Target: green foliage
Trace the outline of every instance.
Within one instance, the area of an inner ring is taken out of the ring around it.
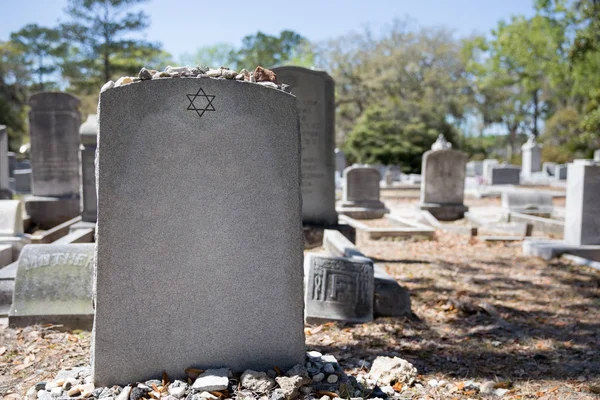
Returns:
[[[61,34],[58,30],[39,26],[36,24],[28,24],[20,30],[10,35],[11,41],[18,50],[22,52],[26,64],[32,76],[36,77],[37,82],[31,89],[41,91],[54,89],[58,86],[56,81],[52,81],[46,80],[60,69],[60,65],[62,61],[68,53],[68,44],[62,40]]]
[[[28,83],[30,82],[30,72],[26,67],[25,56],[22,51],[10,42],[0,42],[0,124],[7,126],[9,141],[9,148],[14,151],[22,144],[23,138],[26,134],[26,102],[29,95]]]
[[[149,17],[141,10],[136,11],[131,9],[147,0],[69,0],[66,11],[70,18],[69,22],[62,24],[61,28],[70,42],[73,46],[68,57],[65,67],[65,74],[69,79],[74,91],[86,93],[97,91],[102,84],[121,75],[136,75],[142,66],[152,66],[155,61],[163,59],[165,55],[160,50],[159,45],[131,38],[131,33],[142,31],[149,26]]]
[[[364,112],[348,136],[343,148],[349,160],[354,162],[374,164],[381,163],[386,165],[395,164],[401,164],[405,172],[420,172],[422,155],[425,151],[429,150],[439,134],[444,134],[447,140],[456,143],[456,131],[442,116],[421,110],[412,110],[401,105],[390,107],[372,105]]]
[[[252,69],[259,65],[266,67],[271,67],[290,64],[292,60],[302,60],[306,57],[305,53],[308,49],[306,39],[296,32],[285,30],[277,36],[269,35],[259,31],[255,34],[246,36],[242,39],[242,44],[235,57],[238,66]]]
[[[208,66],[214,68],[221,66],[224,66],[235,69],[238,63],[237,53],[234,47],[227,43],[219,43],[212,46],[208,46],[200,48],[193,54],[187,53],[183,54],[180,59],[181,64],[193,66],[200,65]]]

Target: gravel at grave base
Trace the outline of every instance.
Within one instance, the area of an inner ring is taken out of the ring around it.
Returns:
[[[311,350],[307,355],[304,365],[296,365],[283,374],[275,367],[276,378],[270,378],[267,372],[248,370],[236,375],[226,368],[205,370],[187,369],[188,382],[177,380],[170,382],[166,371],[161,378],[132,384],[125,386],[93,387],[90,367],[77,367],[60,371],[54,379],[47,382],[39,382],[29,388],[25,396],[26,400],[61,398],[66,399],[87,398],[113,400],[169,399],[212,400],[220,399],[309,400],[324,397],[365,398],[388,397],[376,387],[378,379],[368,379],[358,382],[354,377],[346,375],[333,355],[325,355]],[[382,357],[374,361],[373,366],[383,366],[390,365],[390,369],[385,371],[386,382],[414,382],[417,371],[406,359]],[[326,375],[326,382],[313,378]],[[381,375],[383,371],[377,370],[374,374]],[[392,387],[390,397],[396,393]]]
[[[251,82],[266,87],[281,90],[290,93],[290,86],[286,84],[278,82],[275,72],[258,65],[252,73],[244,69],[238,71],[232,70],[226,67],[222,67],[214,69],[203,66],[192,67],[188,66],[175,67],[167,66],[164,71],[160,71],[144,68],[141,69],[137,77],[122,76],[116,82],[110,81],[106,82],[100,89],[100,93],[115,88],[151,80],[175,78],[205,78],[222,79]]]

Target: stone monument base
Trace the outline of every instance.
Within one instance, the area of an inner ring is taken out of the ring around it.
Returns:
[[[375,219],[382,218],[386,214],[390,212],[381,201],[357,202],[342,201],[337,204],[336,211],[340,214],[346,215],[352,218],[360,220],[361,219]]]
[[[68,199],[53,197],[29,196],[25,198],[25,205],[27,213],[31,218],[32,223],[42,229],[50,229],[60,224],[80,215],[80,202],[79,198],[66,198]]]
[[[530,256],[540,257],[547,260],[557,257],[559,257],[563,254],[569,254],[595,261],[600,261],[600,245],[583,245],[579,246],[569,244],[561,240],[540,240],[531,239],[523,241],[523,255]]]
[[[91,229],[95,231],[96,226],[96,222],[82,221],[81,221],[74,224],[69,227],[69,233],[71,233],[77,230],[82,229]]]
[[[451,204],[429,203],[422,203],[419,205],[419,209],[428,211],[437,219],[441,221],[453,221],[458,220],[464,218],[464,214],[468,211],[468,207],[463,204]]]
[[[319,225],[303,224],[304,244],[305,249],[310,249],[322,246],[323,242],[324,232],[326,230],[335,230],[340,232],[345,237],[353,243],[356,243],[356,232],[355,228],[347,224]]]

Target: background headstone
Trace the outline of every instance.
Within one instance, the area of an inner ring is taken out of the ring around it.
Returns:
[[[344,170],[344,180],[342,201],[338,203],[337,208],[338,212],[358,219],[373,219],[380,218],[389,211],[380,200],[380,186],[381,176],[379,172],[376,168],[365,165],[354,165]]]
[[[531,177],[532,173],[538,172],[542,170],[541,157],[541,150],[542,146],[537,143],[534,136],[530,136],[530,137],[526,143],[522,145],[522,174],[526,177]]]
[[[555,171],[555,169],[557,165],[557,163],[551,162],[544,162],[542,165],[542,170],[546,176],[554,177]]]
[[[521,169],[517,166],[511,165],[499,165],[493,166],[490,170],[490,180],[488,183],[492,185],[520,185],[520,179]]]
[[[265,370],[276,365],[285,370],[304,361],[305,349],[303,326],[303,246],[300,177],[300,143],[296,99],[293,95],[250,82],[204,78],[180,78],[143,81],[100,93],[98,151],[98,200],[96,286],[96,316],[94,325],[93,372],[96,385],[123,384],[161,375],[163,369],[173,378],[182,378],[184,369],[192,365],[201,368],[226,366],[237,372],[246,369]],[[172,160],[187,160],[185,169]]]
[[[80,210],[79,197],[80,178],[79,173],[79,151],[80,141],[79,136],[80,116],[78,108],[80,102],[78,98],[68,93],[53,92],[43,92],[33,95],[29,100],[30,110],[29,114],[32,168],[32,193],[34,197],[26,199],[26,208],[34,223],[38,225],[43,229],[47,229],[79,215]]]
[[[473,177],[482,176],[483,176],[483,162],[481,161],[469,161],[466,166],[467,176]]]
[[[437,219],[450,221],[463,218],[465,213],[468,209],[464,204],[464,192],[466,172],[466,165],[468,157],[465,153],[449,148],[443,148],[439,150],[433,150],[432,146],[432,150],[425,152],[423,156],[422,165],[421,199],[420,208],[431,212]]]
[[[300,67],[286,66],[273,69],[277,76],[278,81],[289,85],[297,100],[302,148],[302,206],[303,222],[307,224],[324,225],[330,225],[337,224],[337,214],[335,210],[335,115],[334,80],[327,73]]]
[[[15,186],[15,192],[18,194],[31,194],[31,187],[32,173],[31,169],[23,169],[21,170],[15,170],[14,174]]]
[[[600,149],[599,149],[594,152],[594,160],[596,161],[600,161]]]
[[[325,254],[309,254],[305,256],[304,266],[305,272],[305,316],[307,323],[315,323],[325,320],[337,320],[358,323],[371,321],[373,317],[374,275],[372,261],[367,258],[356,258],[336,257]]]
[[[10,174],[10,164],[8,152],[8,135],[7,131],[6,126],[0,124],[0,199],[12,199],[12,192],[10,188],[9,182]]]
[[[9,178],[10,178],[14,177],[14,171],[16,168],[16,162],[17,162],[16,158],[16,154],[13,152],[8,152],[9,168]]]
[[[90,114],[85,123],[81,125],[79,133],[81,138],[81,192],[82,214],[82,221],[95,223],[97,218],[96,180],[95,169],[95,156],[97,144],[97,114]]]
[[[346,161],[345,154],[341,149],[337,148],[335,148],[335,159],[336,171],[339,175],[341,177],[345,168],[346,168]]]
[[[491,184],[491,180],[492,178],[491,173],[491,169],[495,166],[499,164],[498,160],[494,159],[484,159],[482,163],[482,170],[483,168],[482,174],[487,184]]]
[[[549,217],[553,210],[552,194],[548,193],[529,191],[507,191],[502,193],[501,203],[503,208],[513,212],[535,215]]]
[[[92,289],[94,253],[94,244],[70,244],[66,245],[48,244],[25,245],[20,255],[15,283],[13,302],[9,316],[9,326],[23,326],[37,324],[59,324],[71,329],[91,329],[93,320]]]
[[[554,178],[557,180],[566,180],[567,178],[567,166],[566,164],[562,164],[560,165],[556,165],[555,169]]]
[[[564,239],[567,244],[576,246],[587,245],[596,245],[600,244],[600,162],[596,162],[588,160],[576,160],[568,166],[568,173],[567,190],[565,210],[565,224]]]

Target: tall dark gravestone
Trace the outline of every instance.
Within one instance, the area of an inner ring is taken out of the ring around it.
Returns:
[[[80,141],[79,137],[80,115],[78,109],[80,102],[78,98],[68,93],[54,92],[42,92],[32,96],[29,101],[31,109],[29,113],[32,175],[32,196],[26,199],[26,208],[34,223],[43,229],[48,229],[79,215],[80,211],[79,191],[80,187],[79,162],[79,151]]]

